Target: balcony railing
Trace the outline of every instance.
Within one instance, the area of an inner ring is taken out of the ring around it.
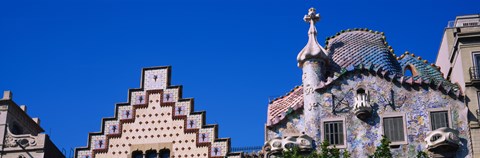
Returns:
[[[471,82],[472,81],[480,81],[480,67],[470,67],[469,71],[470,75]]]
[[[262,150],[262,146],[248,146],[246,147],[233,147],[229,150],[232,152],[240,152],[240,151],[249,153],[250,152],[257,152]]]

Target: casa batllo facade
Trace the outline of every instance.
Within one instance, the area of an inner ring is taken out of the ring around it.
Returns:
[[[354,157],[366,157],[373,154],[384,134],[392,142],[391,151],[395,157],[415,157],[419,151],[427,152],[431,157],[472,157],[472,145],[467,116],[468,112],[460,86],[445,79],[437,66],[421,58],[407,52],[397,57],[387,42],[384,33],[365,29],[350,29],[342,31],[333,36],[326,39],[325,49],[317,41],[315,24],[320,18],[313,7],[303,19],[311,25],[308,34],[308,42],[297,56],[298,66],[303,72],[301,85],[294,88],[289,93],[270,102],[268,107],[264,151],[267,157],[276,157],[286,148],[293,145],[299,146],[301,150],[307,152],[319,147],[321,142],[327,141],[343,151],[347,151]]]

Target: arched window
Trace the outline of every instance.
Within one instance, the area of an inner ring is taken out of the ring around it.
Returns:
[[[405,76],[410,76],[414,77],[412,76],[417,76],[417,72],[415,68],[413,66],[409,65],[405,66],[403,74]]]
[[[132,152],[132,158],[143,158],[143,154],[142,151],[136,151]]]
[[[146,152],[146,158],[157,158],[157,152],[154,150],[150,150]]]
[[[362,88],[358,88],[357,91],[357,95],[360,94],[365,94],[365,90]]]
[[[162,149],[161,151],[160,149],[159,156],[161,158],[170,158],[170,150],[168,149]]]

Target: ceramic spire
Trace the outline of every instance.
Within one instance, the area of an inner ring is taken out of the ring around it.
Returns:
[[[300,51],[297,57],[298,65],[300,67],[302,67],[304,62],[309,59],[327,59],[326,50],[318,43],[317,36],[317,31],[315,25],[315,23],[319,21],[320,19],[320,15],[315,12],[317,11],[313,8],[310,8],[308,14],[304,16],[304,21],[310,24],[310,27],[308,33],[308,38],[309,36],[308,42],[304,48]]]

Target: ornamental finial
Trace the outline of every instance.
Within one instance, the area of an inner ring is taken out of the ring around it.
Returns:
[[[305,18],[303,18],[305,22],[309,23],[313,23],[314,24],[318,21],[320,20],[320,16],[317,12],[316,14],[316,9],[312,7],[312,8],[309,9],[308,14],[303,17]]]
[[[307,15],[306,14],[303,18],[305,22],[310,23],[310,27],[308,33],[309,38],[308,41],[307,45],[301,50],[297,57],[298,65],[299,67],[303,67],[303,64],[306,60],[311,59],[317,59],[328,60],[328,58],[326,54],[326,50],[318,43],[317,38],[317,31],[315,25],[316,22],[320,20],[320,15],[315,12],[317,11],[313,8],[310,8]]]

